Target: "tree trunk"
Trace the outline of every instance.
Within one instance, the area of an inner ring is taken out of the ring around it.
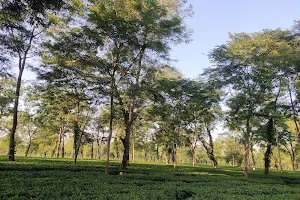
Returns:
[[[147,152],[145,147],[144,150],[144,161],[147,161]]]
[[[249,156],[249,152],[250,136],[250,130],[251,132],[250,123],[250,119],[248,116],[246,123],[246,128],[245,139],[244,148],[245,152],[244,159],[244,173],[245,177],[248,177],[248,168]]]
[[[31,32],[27,48],[25,50],[22,59],[20,51],[17,53],[19,53],[19,57],[18,64],[19,71],[16,88],[15,93],[15,99],[13,111],[13,122],[12,127],[10,133],[9,141],[9,145],[8,160],[11,161],[15,161],[15,135],[18,123],[18,109],[20,93],[21,84],[23,72],[24,71],[26,62],[27,56],[28,53],[31,48],[32,42],[34,38],[37,35],[34,35],[35,27],[34,27]]]
[[[133,136],[132,139],[132,161],[134,164],[135,160],[135,148],[134,135],[131,136]]]
[[[244,173],[245,177],[248,177],[248,169],[249,155],[249,143],[247,142],[245,142],[244,147],[245,152],[244,159]]]
[[[216,167],[218,166],[217,160],[215,159],[214,152],[214,148],[212,136],[209,129],[207,127],[207,134],[209,138],[209,144],[207,144],[207,142],[202,138],[200,138],[200,140],[203,146],[206,150],[207,154],[209,158],[212,162],[213,166]]]
[[[158,162],[160,158],[159,155],[159,151],[158,146],[157,144],[156,151],[156,158]]]
[[[94,158],[94,134],[92,134],[91,137],[91,160],[95,159]]]
[[[270,118],[267,124],[267,137],[266,139],[267,147],[266,151],[264,155],[264,164],[265,168],[264,173],[266,175],[268,175],[269,171],[270,164],[271,160],[272,148],[271,150],[272,144],[272,137],[274,133],[274,129],[273,120],[274,119]]]
[[[295,151],[293,146],[291,142],[290,144],[291,148],[291,153],[290,154],[291,158],[291,162],[293,171],[295,171]]]
[[[210,159],[212,160],[214,168],[215,167],[219,166],[218,165],[216,158],[215,160],[214,152],[214,148],[212,136],[209,130],[208,134],[209,138],[210,150]]]
[[[269,171],[270,163],[270,158],[272,150],[271,149],[272,144],[269,142],[267,142],[267,147],[266,151],[264,155],[264,168],[265,166],[264,173],[266,175],[268,175]]]
[[[195,147],[196,146],[192,147],[192,166],[195,166]]]
[[[114,95],[113,91],[114,89],[113,76],[111,82],[111,83],[110,106],[110,117],[109,130],[109,134],[107,144],[106,160],[105,171],[105,175],[108,176],[109,174],[109,168],[110,152],[110,145],[113,132],[113,124],[114,112],[113,103],[114,99]]]
[[[115,156],[118,160],[120,157],[119,146],[119,142],[116,137],[115,139],[114,142],[115,140],[116,152],[116,156]]]
[[[94,142],[92,140],[91,149],[91,158],[93,161],[94,155]]]
[[[101,142],[99,138],[97,138],[97,154],[99,161],[101,158],[101,143],[99,142]]]
[[[27,148],[25,152],[25,157],[27,157],[30,150],[32,139],[31,141],[31,137],[30,136],[29,141]]]
[[[124,169],[126,169],[128,164],[129,164],[130,142],[131,126],[131,124],[127,124],[126,129],[126,135],[124,139],[124,151],[123,155],[122,164],[121,168]]]
[[[125,130],[126,135],[124,139],[124,151],[121,168],[124,169],[129,165],[129,161],[130,145],[131,127],[134,120],[133,117],[134,110],[135,108],[135,103],[136,95],[135,93],[131,95],[131,99],[130,104],[128,107],[128,111],[127,112],[124,108],[123,113],[124,117],[124,121],[126,125]],[[139,82],[142,65],[142,60],[144,56],[145,47],[142,47],[142,48],[139,55],[138,64],[136,71],[136,75],[135,79],[136,81],[135,86],[139,87]]]
[[[62,135],[62,158],[64,158],[65,154],[65,150],[64,137],[64,132]]]
[[[82,147],[80,151],[81,155],[82,160],[84,158],[83,149]]]
[[[295,108],[292,96],[291,88],[289,87],[288,86],[290,100],[291,106],[293,113],[293,118],[296,128],[297,134],[300,140],[300,132],[298,124],[299,124],[298,122]]]
[[[168,165],[170,162],[170,153],[169,148],[166,153],[166,164]]]
[[[77,162],[77,158],[79,153],[80,147],[80,139],[81,141],[80,134],[80,128],[78,122],[79,124],[79,111],[80,113],[79,108],[80,103],[78,100],[77,105],[77,111],[74,122],[74,161],[75,165]]]
[[[56,158],[59,158],[60,153],[60,149],[62,138],[62,127],[60,127],[60,132],[58,138],[57,153]]]
[[[15,133],[17,128],[18,120],[18,109],[20,92],[22,77],[23,72],[25,64],[25,57],[23,60],[24,66],[20,63],[22,63],[22,59],[20,57],[19,60],[19,73],[17,81],[16,89],[15,94],[15,99],[13,111],[13,121],[12,128],[10,133],[9,148],[8,157],[9,161],[15,161]]]
[[[253,166],[253,170],[257,169],[256,168],[256,165],[255,158],[253,150],[253,144],[251,144],[250,148],[252,160]]]
[[[56,141],[55,145],[52,151],[51,156],[53,158],[55,154],[55,152],[57,148],[58,141]]]
[[[64,126],[62,125],[61,124],[60,131],[58,139],[57,153],[56,158],[59,158],[61,146],[62,143],[62,159],[64,156],[64,140],[63,136],[64,132]]]
[[[292,167],[292,169],[295,173],[295,163],[293,158],[291,161]]]
[[[280,146],[278,132],[277,127],[276,130],[276,139],[277,149],[278,157],[279,165],[281,173],[282,173],[283,170],[282,165],[280,151]]]
[[[292,158],[291,161],[292,166],[292,170],[295,171],[295,164],[294,160],[296,159]]]
[[[177,166],[177,146],[178,145],[174,144],[173,153],[173,163],[175,169]]]
[[[235,157],[233,153],[232,156],[232,167],[235,167]]]

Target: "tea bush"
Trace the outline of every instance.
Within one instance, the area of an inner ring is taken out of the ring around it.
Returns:
[[[271,170],[268,176],[263,175],[263,169],[258,169],[255,171],[251,171],[248,178],[243,178],[242,169],[223,166],[216,168],[211,168],[210,166],[202,165],[193,167],[189,165],[179,165],[175,170],[172,165],[167,165],[160,163],[138,163],[132,164],[126,171],[121,171],[119,161],[111,161],[110,176],[106,177],[104,174],[104,161],[80,160],[76,165],[69,159],[17,158],[17,162],[7,162],[5,156],[0,156],[0,199],[123,199],[171,199],[263,199],[300,199],[300,172],[295,172],[285,171],[283,174],[275,170]]]

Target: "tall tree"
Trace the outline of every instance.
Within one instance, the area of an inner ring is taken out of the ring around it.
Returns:
[[[14,138],[18,122],[18,109],[20,92],[22,77],[24,71],[27,65],[27,60],[31,57],[37,54],[36,50],[37,40],[38,36],[43,32],[44,28],[48,26],[50,21],[46,14],[50,10],[56,10],[62,7],[63,1],[48,1],[50,0],[34,1],[30,0],[18,1],[5,0],[1,1],[0,10],[0,25],[1,29],[0,36],[0,48],[5,50],[3,55],[11,56],[11,60],[15,58],[18,60],[18,76],[15,90],[15,94],[13,114],[13,122],[10,134],[9,150],[8,157],[10,161],[15,161],[15,149]]]
[[[253,132],[253,123],[256,118],[261,118],[265,123],[267,136],[266,141],[269,144],[265,156],[267,161],[270,156],[272,143],[270,142],[275,136],[274,127],[269,124],[274,124],[284,114],[284,110],[280,100],[286,93],[286,82],[287,77],[291,77],[292,71],[294,72],[297,65],[296,59],[290,59],[300,50],[297,47],[298,41],[293,34],[289,30],[283,31],[279,30],[265,30],[261,32],[250,34],[242,33],[230,35],[230,40],[228,44],[217,47],[211,54],[212,61],[216,64],[216,68],[211,71],[212,77],[227,87],[226,91],[231,92],[233,97],[229,99],[228,105],[232,109],[229,113],[230,118],[228,118],[231,123],[232,127],[238,128],[244,132],[245,154],[245,175],[248,175],[247,168],[248,162],[250,137]],[[266,169],[270,165],[266,161]]]

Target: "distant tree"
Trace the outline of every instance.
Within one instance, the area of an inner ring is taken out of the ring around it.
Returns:
[[[188,127],[191,132],[192,140],[192,144],[191,151],[192,149],[193,162],[194,160],[194,155],[197,142],[200,141],[205,149],[209,158],[212,162],[214,167],[217,167],[218,163],[214,155],[214,148],[212,135],[212,131],[217,123],[219,119],[221,119],[222,114],[221,109],[219,106],[220,96],[220,91],[217,91],[213,86],[213,84],[208,82],[206,83],[200,80],[191,81],[184,86],[184,90],[187,96],[186,101],[187,106],[186,121]]]

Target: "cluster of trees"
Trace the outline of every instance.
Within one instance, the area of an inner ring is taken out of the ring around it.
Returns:
[[[226,118],[226,123],[229,128],[236,131],[241,132],[241,140],[244,145],[245,157],[244,155],[245,168],[244,173],[248,175],[248,163],[249,153],[255,144],[265,147],[264,159],[265,165],[265,174],[268,174],[273,145],[277,146],[278,159],[279,165],[282,171],[280,155],[282,149],[290,154],[293,170],[295,167],[295,159],[299,146],[299,121],[298,117],[299,107],[299,57],[299,23],[296,23],[292,30],[264,30],[261,32],[249,34],[245,33],[232,34],[228,43],[217,47],[211,52],[210,57],[215,65],[213,69],[206,70],[210,78],[215,81],[229,95],[225,95],[225,102],[229,109]]]
[[[191,15],[191,8],[183,1],[178,0],[160,1],[120,0],[82,1],[78,0],[66,1],[55,1],[43,0],[38,2],[29,0],[15,1],[6,0],[1,2],[0,13],[1,84],[0,97],[0,132],[3,144],[9,143],[8,156],[11,161],[15,160],[15,152],[23,151],[25,155],[36,154],[54,157],[73,157],[76,164],[78,156],[87,152],[91,159],[96,158],[106,158],[106,167],[105,174],[109,175],[109,158],[113,157],[122,160],[122,170],[128,166],[131,153],[133,163],[136,156],[145,160],[173,162],[175,167],[178,162],[186,162],[188,157],[193,164],[201,159],[199,153],[214,166],[217,167],[220,156],[233,165],[244,163],[244,172],[247,177],[250,156],[255,167],[255,150],[264,151],[264,166],[267,175],[273,151],[277,151],[276,162],[282,171],[281,154],[289,153],[294,171],[296,166],[300,139],[298,114],[299,110],[299,88],[298,84],[299,62],[299,30],[297,22],[292,30],[265,30],[261,32],[250,34],[243,33],[230,35],[230,40],[225,44],[217,47],[209,54],[214,67],[206,70],[204,74],[193,80],[184,78],[180,72],[169,65],[171,45],[189,42],[191,33],[184,23],[185,18]],[[227,130],[226,137],[218,138],[214,144],[212,133],[222,120]],[[30,69],[37,74],[37,80],[29,83],[22,81],[22,76],[25,69]],[[143,153],[135,155],[136,149]],[[241,152],[240,144],[245,148]],[[17,75],[11,72],[19,71]]]

